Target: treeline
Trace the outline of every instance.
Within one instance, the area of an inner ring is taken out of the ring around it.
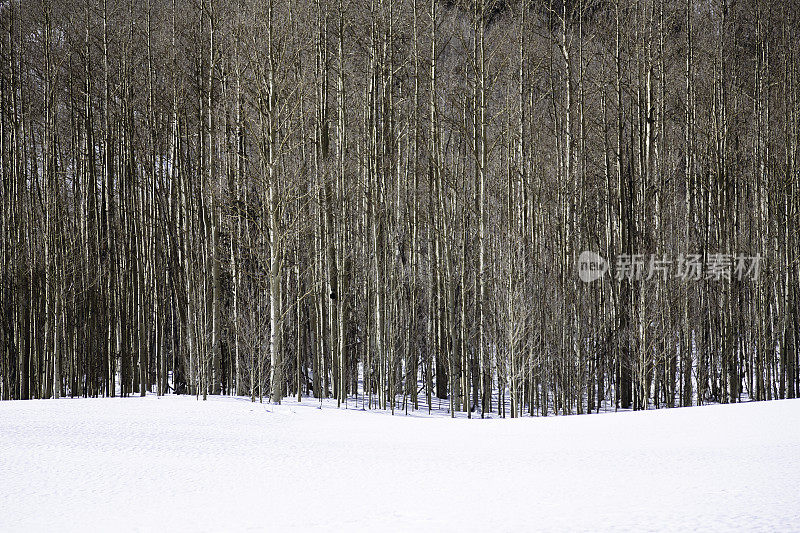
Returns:
[[[0,293],[0,392],[3,399],[159,393],[238,394],[257,398],[362,396],[370,408],[427,408],[435,397],[449,401],[450,410],[507,415],[584,413],[610,407],[638,409],[796,396],[800,393],[798,134],[800,123],[800,8],[793,2],[714,0],[478,0],[474,2],[430,0],[171,0],[10,0],[0,4],[0,156],[2,160],[2,289]],[[762,256],[759,275],[698,278],[614,276],[614,266],[634,254],[676,260],[696,253],[704,269],[721,256]],[[580,280],[576,263],[582,250],[596,251],[612,265],[612,272],[589,284]]]

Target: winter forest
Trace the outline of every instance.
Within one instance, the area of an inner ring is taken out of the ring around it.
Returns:
[[[240,396],[275,404],[288,397],[353,402],[374,410],[429,410],[433,404],[470,417],[547,416],[789,398],[800,396],[800,237],[800,79],[800,6],[793,1],[741,0],[234,0],[10,0],[0,3],[0,167],[1,177],[0,397],[7,399],[183,394]],[[588,283],[578,276],[581,251],[599,253],[612,270]],[[761,259],[758,276],[736,276],[739,255]],[[644,258],[645,274],[618,275],[626,257]],[[702,270],[687,279],[674,274],[689,256]],[[674,262],[673,270],[647,274],[652,257]]]

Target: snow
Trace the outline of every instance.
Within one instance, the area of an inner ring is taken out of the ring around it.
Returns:
[[[775,531],[800,530],[800,400],[791,400],[628,413],[541,418],[471,420],[338,409],[331,403],[285,401],[281,406],[253,403],[247,399],[214,397],[204,401],[184,396],[117,399],[73,399],[0,402],[0,531],[92,531],[165,529],[171,531],[267,530],[272,531],[471,531],[726,530]]]

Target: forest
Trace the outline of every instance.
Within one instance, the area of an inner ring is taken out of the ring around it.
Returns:
[[[800,396],[800,197],[800,80],[800,3],[761,0],[130,0],[6,0],[0,2],[0,219],[0,399],[16,399],[164,394],[235,395],[278,404],[284,398],[329,398],[341,405],[355,397],[370,409],[430,409],[434,401],[471,417],[588,414],[604,408],[637,410]],[[677,263],[691,256],[704,271],[693,277],[606,274],[589,283],[578,277],[581,252],[593,251],[614,267],[635,256]],[[738,256],[760,257],[759,275],[736,276]]]

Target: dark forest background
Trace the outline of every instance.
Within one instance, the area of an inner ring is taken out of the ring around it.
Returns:
[[[800,393],[798,134],[800,129],[800,6],[794,2],[719,0],[440,1],[436,0],[143,0],[13,0],[0,3],[0,168],[1,176],[0,394],[3,399],[167,393],[236,394],[279,401],[285,396],[364,397],[370,408],[427,408],[437,396],[456,410],[504,415],[588,413],[606,407],[638,409],[794,397]],[[613,265],[623,254],[700,255],[705,266],[714,254],[762,255],[758,279],[613,279],[582,283],[575,264],[582,249],[598,252]]]

